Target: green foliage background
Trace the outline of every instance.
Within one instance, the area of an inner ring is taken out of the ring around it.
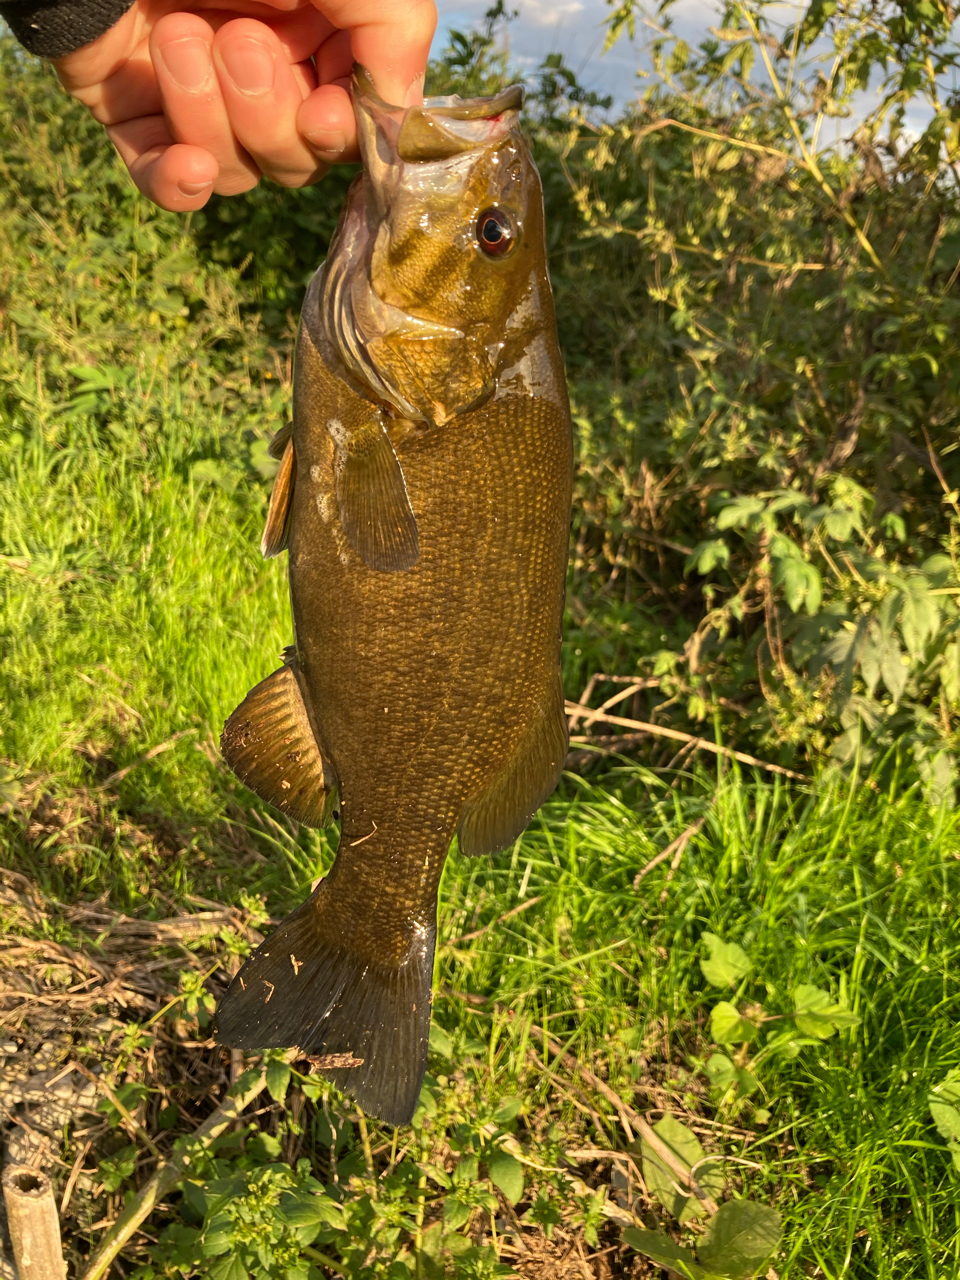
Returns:
[[[697,50],[671,36],[669,4],[658,9],[651,51],[656,71],[636,105],[612,120],[555,57],[539,70],[527,113],[546,192],[552,273],[577,425],[579,458],[566,666],[568,694],[575,697],[594,670],[648,677],[633,716],[714,736],[797,768],[815,760],[907,759],[935,800],[953,797],[960,698],[958,364],[959,233],[953,102],[941,87],[955,60],[946,8],[894,5],[889,12],[815,4],[797,27],[773,34],[762,6],[733,4]],[[291,193],[266,185],[180,221],[138,201],[94,125],[52,91],[49,80],[7,47],[3,112],[6,333],[6,412],[46,399],[53,436],[64,404],[87,412],[85,429],[109,430],[110,406],[160,376],[192,410],[214,400],[204,420],[233,483],[270,462],[248,447],[283,419],[291,342],[303,285],[323,256],[351,173],[337,170],[319,187]],[[479,34],[457,35],[433,70],[434,90],[490,91],[510,75],[496,36],[502,5]],[[879,66],[885,78],[879,107],[845,146],[824,146],[821,138]],[[59,303],[44,315],[31,306],[26,270],[57,274]],[[931,125],[918,141],[903,137],[905,100],[920,91],[930,99]],[[813,40],[832,40],[837,55],[822,65],[803,55]],[[213,423],[236,408],[248,428],[218,434]],[[612,12],[613,34],[637,19],[628,3]],[[98,282],[124,280],[122,309]]]
[[[939,1277],[957,1271],[956,817],[946,813],[955,785],[960,682],[957,282],[960,258],[949,11],[935,5],[815,6],[793,30],[772,30],[761,6],[731,6],[698,50],[672,38],[669,5],[655,14],[654,74],[636,107],[612,119],[555,57],[538,71],[527,112],[548,204],[551,267],[577,425],[578,471],[564,668],[570,697],[596,672],[646,677],[627,714],[713,737],[814,776],[814,787],[673,776],[655,739],[638,748],[647,765],[606,773],[602,789],[573,780],[504,861],[450,866],[444,889],[440,983],[481,1003],[442,998],[414,1154],[392,1174],[296,1218],[340,1138],[315,1136],[309,1175],[249,1137],[214,1154],[166,1227],[154,1274],[203,1273],[197,1250],[233,1247],[243,1219],[272,1234],[263,1275],[300,1274],[300,1230],[337,1255],[342,1274],[406,1275],[428,1203],[439,1267],[464,1275],[497,1275],[492,1245],[468,1252],[466,1224],[518,1189],[504,1135],[528,1153],[526,1224],[575,1224],[589,1247],[622,1247],[605,1182],[588,1186],[554,1170],[575,1117],[559,1112],[540,1064],[530,1065],[530,1028],[547,1026],[626,1097],[652,1068],[671,1105],[747,1135],[751,1165],[727,1175],[745,1197],[776,1205],[786,1225],[781,1274]],[[304,283],[324,254],[350,173],[299,193],[266,186],[182,220],[139,199],[96,125],[60,94],[51,75],[7,42],[0,44],[0,795],[4,858],[65,900],[102,894],[131,910],[163,912],[192,892],[236,898],[240,884],[289,910],[331,856],[326,839],[260,825],[263,855],[239,868],[232,833],[261,810],[217,765],[210,736],[291,639],[282,564],[260,562],[257,546],[273,469],[265,445],[290,412],[290,348]],[[499,12],[480,33],[456,37],[432,71],[435,90],[489,91],[510,74],[496,40]],[[879,109],[842,148],[820,146],[821,134],[879,67],[886,87]],[[665,863],[637,888],[634,875],[698,818],[705,821],[676,872]],[[18,796],[75,802],[36,836]],[[107,1193],[129,1188],[136,1151],[124,1146],[102,1168]],[[917,140],[903,135],[906,96],[929,95],[931,127]],[[216,1198],[256,1168],[224,1227]],[[200,1017],[211,992],[185,987],[184,1009]],[[638,19],[628,3],[612,10],[613,31]],[[344,1157],[362,1180],[367,1168],[356,1142]],[[499,922],[532,896],[538,909]],[[492,991],[508,1008],[481,1009]]]

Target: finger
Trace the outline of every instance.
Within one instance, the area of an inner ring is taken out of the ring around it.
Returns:
[[[137,186],[146,196],[161,207],[176,212],[184,212],[201,208],[213,192],[218,175],[216,162],[210,153],[200,148],[176,143],[163,116],[157,115],[129,121],[109,127],[107,131]]]
[[[424,78],[430,46],[436,26],[437,12],[433,0],[312,0],[336,28],[350,31],[353,58],[367,69],[379,94],[387,101],[402,106],[412,105],[422,100]]]
[[[162,18],[151,35],[150,46],[165,114],[173,138],[178,142],[202,149],[210,153],[217,165],[216,191],[221,194],[235,194],[254,187],[260,176],[260,169],[235,136],[213,63],[214,32],[208,23],[195,14],[177,13]]]
[[[323,84],[307,97],[300,106],[296,122],[298,131],[319,157],[329,164],[352,162],[359,158],[356,131],[356,121],[349,90],[349,77],[332,84]]]
[[[303,94],[276,34],[263,23],[241,18],[227,24],[218,31],[213,43],[214,64],[230,123],[236,138],[265,174],[283,185],[294,187],[308,184],[322,176],[325,168],[297,132],[296,120]]]

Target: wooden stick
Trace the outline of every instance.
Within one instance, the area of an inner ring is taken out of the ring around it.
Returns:
[[[84,1274],[83,1280],[101,1280],[122,1248],[168,1192],[181,1180],[190,1164],[190,1153],[197,1146],[206,1147],[230,1127],[246,1108],[266,1088],[266,1073],[264,1068],[255,1082],[242,1092],[230,1094],[225,1100],[187,1140],[178,1144],[167,1163],[160,1166],[103,1239],[96,1255]],[[283,1058],[291,1063],[301,1056],[300,1049],[290,1049]]]
[[[591,716],[594,720],[688,743],[694,744],[696,749],[703,749],[718,755],[802,781],[809,781],[805,776],[786,768],[722,746],[710,740],[694,736],[681,731],[640,721],[597,713],[593,709],[568,701],[565,706],[567,716]]]
[[[688,827],[663,850],[647,863],[636,875],[633,882],[633,889],[637,890],[643,878],[656,867],[676,852],[681,854],[689,840],[702,828],[706,816],[705,814]]]
[[[510,918],[517,915],[543,900],[541,894],[516,906],[485,926],[451,940],[444,945],[449,948],[481,936],[497,925]]]
[[[39,1170],[24,1166],[11,1165],[3,1172],[2,1185],[14,1258],[20,1280],[65,1280],[66,1271],[61,1244],[59,1221],[49,1178]]]
[[[617,1110],[626,1131],[632,1139],[631,1128],[637,1131],[642,1139],[677,1179],[680,1185],[687,1188],[699,1201],[708,1214],[714,1215],[720,1206],[699,1184],[690,1171],[658,1136],[646,1120],[623,1100],[613,1089],[576,1059],[572,1053],[565,1052],[560,1044],[536,1025],[531,1025],[530,1031],[538,1036],[554,1056],[558,1058],[571,1073],[579,1073],[586,1083],[602,1095]]]

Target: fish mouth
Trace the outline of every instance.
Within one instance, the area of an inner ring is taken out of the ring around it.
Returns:
[[[352,90],[364,171],[352,186],[327,261],[321,306],[326,332],[334,344],[347,371],[373,398],[406,419],[441,426],[456,414],[480,406],[494,391],[498,344],[479,343],[465,329],[417,315],[383,299],[374,284],[372,266],[378,236],[389,235],[390,212],[405,181],[415,174],[425,193],[436,190],[454,191],[464,183],[479,154],[513,131],[524,96],[523,86],[515,85],[490,98],[462,99],[457,95],[428,97],[422,106],[404,108],[385,102],[377,93],[365,68],[354,66]],[[426,352],[458,352],[461,366],[466,360],[474,366],[472,379],[461,379],[456,393],[432,394],[415,373]]]

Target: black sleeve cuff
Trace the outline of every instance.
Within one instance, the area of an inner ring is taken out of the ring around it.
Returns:
[[[64,56],[95,40],[117,22],[132,4],[132,0],[7,0],[0,3],[0,13],[19,42],[30,52],[43,58],[56,58]]]

